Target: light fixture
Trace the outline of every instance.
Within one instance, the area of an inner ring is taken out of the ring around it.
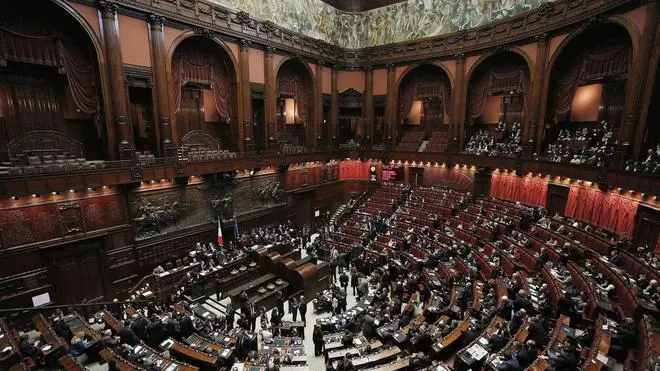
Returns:
[[[70,189],[69,191],[70,193],[74,193],[76,191],[74,189]]]

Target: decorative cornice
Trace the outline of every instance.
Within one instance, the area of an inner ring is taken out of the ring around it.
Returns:
[[[549,37],[548,33],[542,33],[535,36],[535,39],[538,44],[542,46],[546,46],[548,45]]]
[[[266,46],[264,50],[265,50],[265,54],[266,56],[271,57],[274,55],[275,49],[274,47],[270,46]]]
[[[119,4],[119,11],[133,16],[140,11],[146,15],[152,13],[165,17],[170,24],[193,28],[206,28],[229,39],[246,39],[254,43],[274,46],[284,53],[298,53],[311,62],[323,57],[331,64],[339,64],[348,68],[354,68],[366,63],[376,66],[392,63],[409,63],[432,57],[436,59],[449,59],[457,53],[474,54],[483,52],[501,44],[513,45],[527,43],[540,33],[551,33],[580,25],[592,18],[592,23],[605,19],[602,15],[619,10],[628,11],[631,6],[643,6],[638,0],[589,0],[587,8],[585,0],[558,0],[531,11],[474,28],[440,36],[356,50],[345,49],[297,33],[278,26],[270,22],[253,19],[246,13],[233,10],[202,0],[171,0],[163,1],[141,0],[68,0],[98,7],[106,12],[113,12]]]
[[[240,39],[239,42],[240,48],[241,50],[248,49],[251,45],[251,44],[250,40],[244,39]]]
[[[373,70],[373,66],[369,65],[364,65],[366,66],[363,66],[364,71],[367,72],[372,72]]]
[[[210,29],[201,27],[195,27],[193,30],[194,34],[202,36],[209,36],[213,33],[212,32]]]
[[[459,63],[463,63],[465,61],[466,55],[464,53],[460,52],[454,55],[454,59]]]

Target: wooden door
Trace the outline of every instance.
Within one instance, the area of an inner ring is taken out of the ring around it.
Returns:
[[[55,300],[56,304],[73,304],[82,302],[85,299],[89,301],[101,298],[105,295],[104,291],[103,276],[100,255],[100,251],[101,245],[100,241],[95,241],[70,245],[50,254],[50,271],[53,283],[55,287]]]

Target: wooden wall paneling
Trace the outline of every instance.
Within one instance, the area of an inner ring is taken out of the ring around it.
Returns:
[[[653,251],[654,247],[656,253],[660,253],[658,249],[660,246],[660,210],[648,206],[641,203],[638,207],[634,232],[633,239],[637,244],[633,246],[640,246],[648,244]]]
[[[565,210],[569,192],[571,187],[565,185],[552,183],[548,183],[547,199],[546,203],[548,212],[549,215],[553,215],[556,213],[563,215]]]

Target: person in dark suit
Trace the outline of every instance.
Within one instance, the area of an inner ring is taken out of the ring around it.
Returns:
[[[175,339],[179,339],[180,337],[180,330],[179,323],[177,319],[170,317],[167,321],[166,326],[167,336],[171,337]]]
[[[537,319],[538,318],[534,318],[529,321],[528,334],[528,338],[533,341],[540,346],[546,346],[548,338],[548,333],[544,327],[541,320]]]
[[[313,339],[315,352],[315,356],[321,356],[323,353],[323,334],[321,330],[320,326],[316,325],[314,326],[313,335]]]
[[[135,333],[131,328],[131,324],[130,320],[125,320],[124,326],[117,331],[117,335],[119,336],[121,344],[127,344],[131,346],[135,346],[140,343],[140,340]]]
[[[182,338],[188,338],[194,332],[194,328],[191,317],[187,315],[185,315],[180,319],[179,324],[179,328],[180,334]]]
[[[524,309],[520,309],[519,311],[515,312],[515,313],[512,317],[508,325],[508,329],[511,334],[512,334],[516,333],[523,323],[525,318],[526,312]]]
[[[73,336],[70,329],[68,325],[58,317],[55,317],[53,327],[56,334],[64,339],[65,339],[69,344]]]
[[[532,340],[528,340],[515,355],[519,363],[521,368],[524,369],[531,365],[533,361],[537,358],[538,353],[536,349],[536,344]]]
[[[306,326],[306,318],[307,306],[307,302],[305,301],[305,297],[301,295],[299,301],[299,309],[301,320]]]
[[[552,358],[550,362],[552,366],[555,371],[573,371],[577,369],[577,355],[568,348],[564,347],[556,357]]]
[[[138,337],[139,339],[143,340],[146,338],[147,334],[147,327],[149,323],[148,323],[147,319],[141,316],[139,316],[133,320],[131,324],[131,328]]]
[[[283,295],[281,291],[278,291],[277,298],[277,304],[276,306],[280,314],[284,314],[284,305],[285,301]]]
[[[497,334],[493,334],[488,340],[488,347],[491,352],[496,352],[503,348],[506,344],[508,340],[508,331],[505,329],[501,329]]]
[[[30,357],[36,360],[40,359],[43,353],[33,344],[29,340],[28,334],[25,334],[20,336],[19,348],[20,352],[23,357]]]
[[[609,350],[609,355],[616,359],[617,361],[622,362],[625,360],[628,350],[637,347],[637,330],[634,322],[632,318],[626,318],[623,323],[616,327],[616,333],[612,336],[610,349]]]
[[[501,299],[501,303],[500,308],[498,311],[498,315],[504,319],[506,320],[510,320],[511,318],[512,313],[513,309],[513,301],[509,300],[507,296],[503,296]]]
[[[147,344],[153,347],[158,346],[161,342],[165,340],[165,330],[163,325],[159,318],[155,316],[153,316],[150,323],[147,328]]]
[[[231,330],[234,326],[235,318],[235,310],[232,305],[233,304],[229,303],[227,308],[226,317],[226,327],[227,331]]]
[[[572,309],[574,304],[572,299],[569,294],[570,293],[566,293],[558,300],[557,307],[558,305],[558,309],[557,311],[559,315],[571,316],[572,314]]]

